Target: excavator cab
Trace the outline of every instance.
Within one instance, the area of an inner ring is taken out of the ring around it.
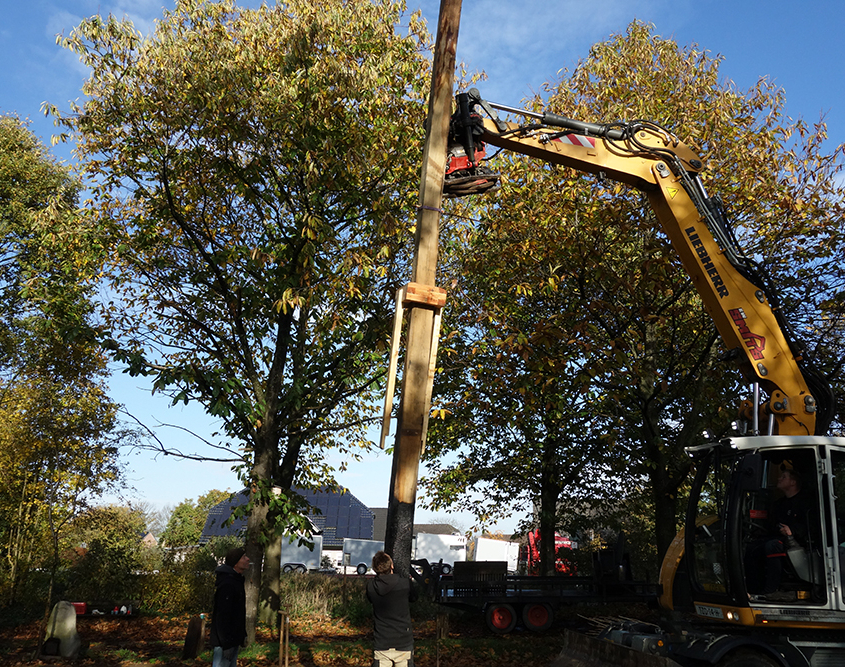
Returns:
[[[845,439],[789,436],[758,436],[732,439],[696,448],[691,453],[697,458],[697,473],[691,492],[686,521],[683,562],[676,569],[672,605],[702,617],[758,626],[762,621],[801,625],[809,622],[842,623],[845,619],[845,598],[843,592],[845,561]],[[799,480],[797,493],[789,484],[789,478]],[[788,521],[791,538],[780,529]]]

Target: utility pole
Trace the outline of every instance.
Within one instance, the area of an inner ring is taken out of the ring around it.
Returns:
[[[441,0],[432,73],[432,81],[428,109],[428,124],[423,161],[415,240],[416,249],[411,282],[402,292],[402,308],[410,310],[405,369],[403,373],[393,459],[385,541],[385,550],[393,556],[396,573],[406,577],[410,572],[410,559],[419,464],[425,441],[436,357],[440,312],[445,302],[446,292],[435,285],[439,236],[439,220],[442,201],[449,125],[452,105],[457,42],[462,0]]]

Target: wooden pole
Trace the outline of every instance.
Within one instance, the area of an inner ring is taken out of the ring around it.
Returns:
[[[461,0],[441,0],[433,65],[428,111],[428,126],[423,161],[416,231],[416,250],[411,284],[405,290],[404,308],[410,310],[406,361],[400,393],[385,541],[385,550],[393,556],[396,573],[406,577],[410,572],[410,556],[418,474],[430,406],[430,388],[433,381],[433,345],[435,315],[445,302],[445,291],[435,287],[439,234],[439,217],[443,193],[449,123],[451,114]]]
[[[290,617],[285,611],[279,611],[280,618],[279,653],[279,667],[289,667],[290,651]]]

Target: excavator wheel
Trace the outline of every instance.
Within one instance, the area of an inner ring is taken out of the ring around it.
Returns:
[[[717,667],[779,667],[778,663],[766,656],[755,651],[741,650],[730,654],[718,662]]]
[[[506,634],[512,631],[516,624],[517,618],[514,608],[510,604],[502,603],[493,603],[488,606],[486,610],[486,622],[489,629],[498,634]]]

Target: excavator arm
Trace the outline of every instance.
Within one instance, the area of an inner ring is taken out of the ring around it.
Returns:
[[[535,113],[483,101],[475,88],[458,96],[458,109],[451,122],[455,148],[450,150],[444,193],[455,196],[475,192],[481,192],[493,186],[498,175],[482,166],[486,144],[622,182],[643,191],[703,301],[730,353],[738,358],[747,380],[755,387],[753,401],[744,401],[739,413],[754,434],[807,435],[825,433],[829,421],[826,408],[820,412],[818,402],[827,403],[827,384],[806,367],[803,351],[778,310],[775,294],[735,242],[720,199],[708,196],[699,177],[705,165],[693,151],[665,128],[648,121],[605,124],[588,123],[549,113]],[[530,121],[520,125],[498,119],[494,108],[527,117]],[[767,396],[761,398],[760,387]]]

